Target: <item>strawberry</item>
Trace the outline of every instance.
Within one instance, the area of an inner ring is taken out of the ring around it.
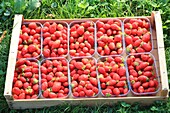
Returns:
[[[13,87],[12,92],[14,94],[19,95],[21,92],[21,90],[17,87]]]
[[[117,96],[120,95],[120,90],[118,88],[114,88],[113,90],[113,94]]]
[[[54,85],[52,87],[52,91],[54,92],[58,92],[61,88],[61,82],[54,82]]]
[[[149,79],[147,76],[142,75],[138,77],[138,80],[142,82],[146,82],[150,80]]]
[[[118,72],[120,76],[125,76],[126,74],[126,68],[123,66],[120,67]]]
[[[146,52],[150,52],[152,48],[150,44],[146,43],[144,43],[143,42],[142,47]]]
[[[135,89],[139,88],[139,87],[141,84],[141,82],[135,82],[133,85],[134,90]]]
[[[125,39],[126,45],[133,44],[133,41],[131,36],[126,36]]]
[[[152,76],[152,72],[148,71],[145,71],[143,74],[148,77]]]
[[[138,91],[139,93],[143,93],[144,91],[144,87],[143,86],[139,86]]]
[[[141,62],[139,66],[140,68],[141,69],[147,68],[146,67],[150,64],[147,62]]]
[[[155,82],[152,80],[149,81],[149,86],[152,87],[154,87],[155,86]]]
[[[124,82],[126,81],[120,81],[115,85],[118,87],[124,87],[126,83]]]
[[[106,73],[104,68],[103,67],[99,67],[98,69],[99,73],[101,73],[105,74]]]
[[[91,83],[92,84],[95,86],[99,85],[98,84],[98,82],[96,78],[91,77],[90,79],[89,77],[89,80]]]
[[[153,66],[148,66],[144,68],[144,71],[149,71],[153,70]]]
[[[148,88],[149,86],[149,82],[145,82],[141,85],[145,88]]]
[[[85,65],[81,62],[75,62],[74,65],[77,69],[81,69],[84,70],[85,69]]]
[[[112,94],[112,90],[110,89],[104,89],[106,90],[102,90],[102,94],[107,97],[110,97]]]
[[[142,36],[142,41],[146,42],[146,43],[150,41],[150,33],[147,33]]]
[[[80,35],[83,35],[84,33],[84,28],[85,27],[81,26],[77,29],[77,33]]]
[[[116,80],[109,80],[106,84],[106,85],[113,86],[116,84]]]
[[[94,94],[93,90],[85,90],[85,94],[89,97],[90,97],[94,96],[95,92]]]

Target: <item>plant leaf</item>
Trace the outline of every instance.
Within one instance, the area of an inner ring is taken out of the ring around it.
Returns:
[[[94,9],[98,6],[94,5],[96,6],[89,6],[87,9],[87,11],[95,10]]]
[[[152,106],[151,109],[151,111],[159,111],[157,110],[159,109],[154,106]]]
[[[57,3],[55,2],[54,2],[51,4],[51,8],[56,8],[57,7]]]
[[[17,13],[22,13],[26,8],[26,4],[25,0],[14,0],[14,12]]]
[[[41,2],[40,4],[39,0],[29,0],[28,6],[28,10],[32,11],[33,10],[41,6]]]
[[[83,1],[79,3],[78,6],[79,7],[84,9],[88,7],[89,5],[89,3],[85,1]]]
[[[6,13],[5,11],[4,16],[9,16],[10,15],[10,11],[6,10]]]
[[[121,105],[124,107],[130,107],[131,105],[125,102],[121,102]]]
[[[2,14],[3,10],[4,9],[0,9],[0,14]]]

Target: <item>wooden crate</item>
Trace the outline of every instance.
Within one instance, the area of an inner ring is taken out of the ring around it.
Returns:
[[[43,23],[46,21],[51,21],[49,22],[55,21],[52,19],[44,19],[40,20],[36,19],[24,19],[22,15],[15,15],[13,28],[11,40],[8,62],[8,67],[6,77],[6,81],[5,86],[4,95],[8,104],[11,109],[16,109],[37,108],[41,108],[47,106],[55,106],[59,104],[65,104],[63,103],[74,104],[82,104],[90,106],[91,105],[95,105],[106,104],[110,105],[119,101],[124,101],[131,104],[135,102],[139,102],[143,104],[143,105],[147,105],[152,103],[156,100],[162,100],[166,101],[167,100],[169,96],[168,95],[169,90],[166,64],[165,55],[164,45],[163,36],[162,25],[161,16],[159,11],[153,11],[151,15],[151,16],[146,17],[151,20],[152,31],[153,37],[154,49],[152,52],[156,59],[156,62],[161,83],[161,87],[159,92],[154,96],[134,96],[130,93],[126,96],[128,97],[123,97],[105,98],[100,96],[97,98],[78,98],[74,99],[70,96],[69,98],[65,99],[34,99],[28,100],[24,99],[18,100],[13,100],[12,95],[12,88],[14,72],[16,60],[19,37],[21,25],[23,21],[26,22],[38,22]],[[65,21],[69,23],[74,20],[72,19],[55,19],[56,22],[57,21]],[[95,21],[99,19],[100,18],[91,18],[87,20],[91,20],[95,22]],[[118,18],[122,20],[125,18]],[[76,20],[81,20],[79,19],[73,19]]]

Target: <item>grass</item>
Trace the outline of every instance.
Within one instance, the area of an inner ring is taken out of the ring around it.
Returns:
[[[123,113],[128,113],[132,112],[137,113],[146,113],[151,112],[158,113],[162,112],[163,113],[170,112],[170,99],[166,102],[157,101],[151,105],[146,107],[141,106],[140,103],[135,103],[131,105],[124,102],[120,102],[114,105],[110,106],[102,105],[100,106],[88,107],[80,105],[76,106],[67,105],[63,105],[52,107],[47,107],[40,109],[15,110],[10,110],[7,104],[3,95],[5,79],[6,71],[7,67],[8,55],[9,50],[11,33],[12,29],[14,14],[16,13],[20,13],[24,15],[24,18],[33,19],[38,19],[71,18],[79,18],[112,17],[116,17],[139,16],[147,16],[151,15],[151,11],[158,10],[161,12],[163,24],[164,35],[164,39],[166,54],[167,67],[168,73],[168,77],[170,78],[170,21],[170,8],[169,10],[170,4],[170,0],[41,0],[41,3],[37,0],[0,0],[0,36],[2,35],[3,31],[7,30],[7,34],[0,45],[0,113],[10,113],[21,112],[28,113],[33,112],[37,113],[56,112],[66,113],[64,112],[75,113],[80,113],[78,112],[86,113],[84,112],[91,113],[110,113],[114,112]],[[169,78],[169,84],[170,80]]]

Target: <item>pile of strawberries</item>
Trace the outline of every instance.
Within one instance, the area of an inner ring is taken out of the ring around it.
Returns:
[[[70,32],[70,41],[69,39],[70,47],[69,45],[70,50],[69,54],[74,57],[77,56],[89,56],[93,55],[95,51],[94,46],[95,48],[95,41],[94,30],[95,32],[94,23],[91,21],[84,21],[86,22],[71,23]]]
[[[69,68],[70,68],[71,85],[72,89],[72,93],[74,97],[94,97],[99,93],[98,80],[96,70],[96,63],[95,59],[91,58],[75,58],[77,59],[72,59],[70,62]]]
[[[151,35],[150,28],[150,22],[149,24],[148,20],[144,19],[127,19],[124,21],[124,25],[125,39],[126,51],[129,53],[135,53],[150,52],[152,49]]]
[[[154,60],[151,54],[138,54],[136,55],[131,55],[127,57],[127,63],[129,76],[130,84],[134,93],[134,94],[141,95],[151,94],[155,92],[159,89],[159,82],[157,78],[155,67]]]
[[[47,98],[66,98],[70,96],[77,98],[78,97],[96,97],[100,94],[105,97],[127,96],[131,90],[134,95],[142,95],[155,94],[159,89],[159,81],[153,57],[149,52],[153,49],[150,24],[148,19],[142,18],[128,18],[123,21],[116,19],[104,19],[98,20],[94,23],[93,21],[75,21],[70,23],[69,25],[65,22],[57,22],[57,21],[40,23],[33,22],[25,23],[21,26],[21,33],[19,38],[17,60],[14,75],[12,93],[14,99],[24,99]]]
[[[98,54],[102,56],[113,55],[121,54],[123,51],[123,45],[122,30],[121,25],[122,25],[120,20],[116,19],[110,19],[107,21],[97,21],[96,26],[97,24],[97,50]]]
[[[41,24],[37,23],[27,23],[23,25],[22,25],[21,29],[21,33],[19,38],[18,51],[17,58],[36,58],[40,56],[41,52],[41,28],[42,30]]]
[[[14,100],[15,99],[34,99],[38,98],[39,94],[39,65],[37,61],[38,60],[27,60],[24,58],[20,58],[22,59],[17,60],[15,69],[14,74],[13,82],[13,86],[12,91]]]
[[[122,96],[127,94],[128,92],[128,86],[126,74],[126,69],[125,67],[123,58],[121,56],[118,56],[114,57],[104,57],[99,59],[97,64],[98,68],[98,70],[100,82],[101,89],[102,95],[107,97],[112,96]]]
[[[46,60],[42,61],[41,68],[41,86],[42,94],[44,98],[62,98],[67,97],[67,96],[69,92],[68,73],[68,63],[66,59],[64,58],[55,58],[51,59],[44,59]]]

